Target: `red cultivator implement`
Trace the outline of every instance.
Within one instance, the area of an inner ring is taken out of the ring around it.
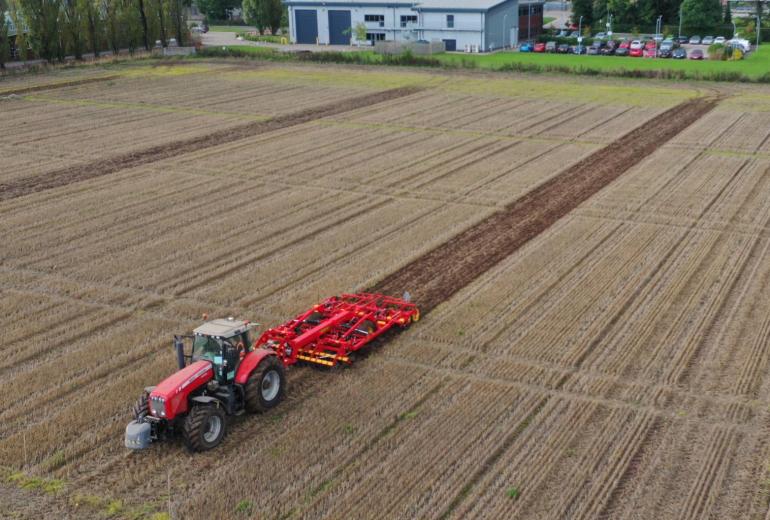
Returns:
[[[351,354],[395,326],[404,327],[419,319],[419,311],[415,305],[403,299],[393,298],[379,294],[359,293],[331,297],[282,325],[269,329],[263,333],[255,345],[274,349],[286,366],[303,361],[329,366],[333,366],[339,363],[349,363]]]

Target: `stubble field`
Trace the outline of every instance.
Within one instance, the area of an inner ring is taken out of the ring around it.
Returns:
[[[684,85],[449,74],[399,70],[201,63],[189,65],[115,67],[100,73],[32,78],[0,86],[0,113],[12,128],[0,145],[0,328],[3,332],[0,425],[1,496],[9,514],[23,518],[55,513],[67,516],[325,518],[765,518],[770,500],[770,381],[768,370],[770,263],[770,93],[741,87],[710,90]],[[121,444],[129,407],[141,390],[174,370],[170,334],[194,328],[203,314],[245,317],[271,327],[331,294],[372,288],[413,294],[425,318],[347,369],[331,373],[304,367],[290,369],[290,398],[270,414],[233,419],[223,447],[191,456],[180,443],[154,445],[144,453],[128,453]]]

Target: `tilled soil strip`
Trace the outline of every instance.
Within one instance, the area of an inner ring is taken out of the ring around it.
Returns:
[[[218,131],[201,136],[152,147],[132,153],[128,153],[95,161],[87,164],[68,167],[21,179],[0,185],[0,201],[8,200],[33,193],[63,186],[72,183],[107,175],[126,169],[178,156],[187,153],[228,143],[238,140],[309,122],[321,118],[335,115],[410,95],[423,90],[419,87],[403,87],[346,99],[299,112],[279,116],[263,121],[254,122]]]
[[[112,75],[102,76],[91,78],[87,78],[76,80],[65,81],[56,83],[43,84],[4,91],[0,91],[0,97],[4,96],[19,95],[35,92],[83,85],[92,83],[108,81],[118,79],[122,77],[119,73]]]
[[[506,207],[381,280],[370,291],[388,294],[399,294],[408,290],[424,314],[450,297],[553,224],[712,109],[719,100],[712,98],[699,98],[678,105],[648,121],[635,130],[633,144],[623,140],[616,141],[580,161],[562,173],[544,183]]]

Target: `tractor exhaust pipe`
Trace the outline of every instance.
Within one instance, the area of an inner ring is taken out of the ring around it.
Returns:
[[[180,370],[185,368],[184,344],[181,338],[175,335],[174,341],[174,345],[176,350],[178,366]]]

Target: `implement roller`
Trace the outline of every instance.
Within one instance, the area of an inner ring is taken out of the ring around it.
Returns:
[[[230,318],[209,321],[195,329],[191,335],[173,336],[179,370],[155,386],[146,387],[133,409],[134,418],[125,429],[125,447],[137,450],[146,448],[153,442],[180,433],[191,451],[204,451],[218,446],[225,436],[227,417],[248,412],[264,412],[278,405],[286,393],[285,368],[296,363],[306,363],[330,367],[351,362],[352,354],[395,327],[404,328],[419,320],[419,309],[406,297],[400,299],[379,294],[359,293],[331,297],[285,323],[267,330],[252,344],[250,336],[254,324]]]

